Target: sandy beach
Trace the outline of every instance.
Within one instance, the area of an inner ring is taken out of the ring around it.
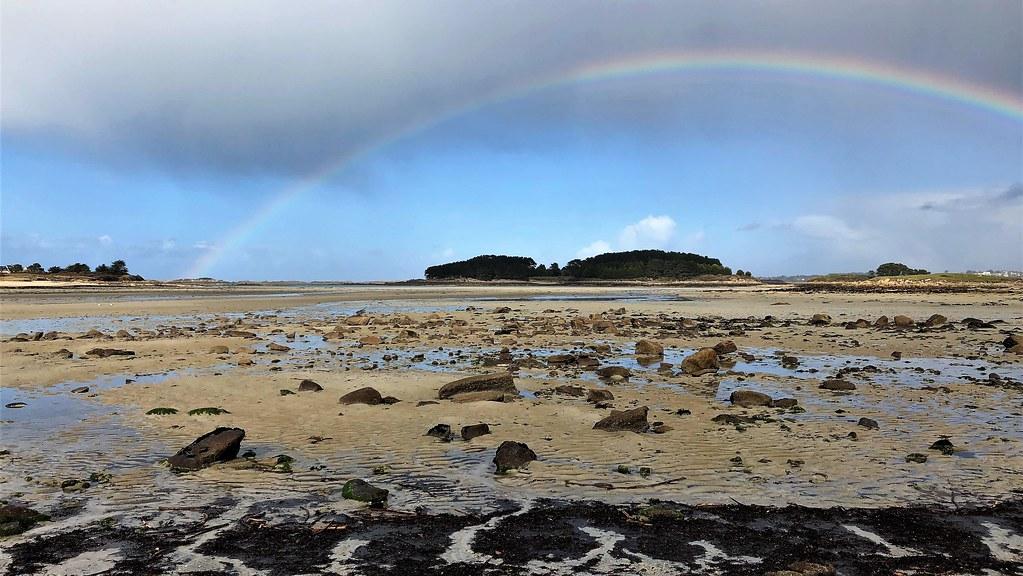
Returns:
[[[384,573],[374,548],[396,537],[377,524],[431,522],[431,547],[419,560],[434,573],[470,573],[488,563],[482,545],[513,519],[555,508],[564,520],[597,503],[615,518],[657,500],[728,515],[740,510],[903,511],[980,510],[992,527],[967,529],[986,550],[941,566],[964,570],[1006,570],[1023,565],[1019,502],[1023,494],[1023,355],[1007,351],[1006,337],[1023,332],[1023,294],[1014,290],[941,294],[811,292],[782,287],[667,287],[465,286],[302,288],[267,287],[200,291],[6,290],[0,309],[3,422],[0,480],[6,500],[52,517],[5,541],[0,566],[9,573],[95,573],[130,565],[134,553],[113,543],[127,530],[185,530],[157,562],[166,573]],[[871,552],[839,553],[820,545],[805,547],[802,557],[743,548],[726,536],[692,557],[593,555],[585,573],[685,573],[701,563],[716,573],[764,573],[784,569],[796,558],[859,573],[872,553],[878,565],[934,568],[934,542],[912,541],[918,554],[892,555],[893,535],[845,533]],[[241,521],[322,533],[330,515],[362,519],[364,533],[333,538],[305,564],[246,565],[246,555],[224,544]],[[244,429],[239,456],[193,472],[172,472],[165,460],[198,437],[220,427]],[[442,387],[463,377],[506,374],[515,388],[444,397]],[[385,512],[341,495],[351,478],[388,490]],[[584,567],[568,556],[539,570],[526,552],[501,573],[578,573]],[[494,453],[505,442],[524,443],[536,457],[498,475]],[[644,418],[618,431],[597,424],[617,412],[642,410]],[[692,370],[687,357],[716,345],[712,369]],[[91,544],[72,544],[67,538],[84,530],[106,535]],[[340,403],[339,397],[370,387],[369,403]],[[484,423],[490,432],[464,441],[461,429]],[[577,536],[598,543],[622,527]],[[28,554],[43,542],[64,553]],[[188,414],[204,407],[220,414]],[[895,326],[899,314],[912,324]]]

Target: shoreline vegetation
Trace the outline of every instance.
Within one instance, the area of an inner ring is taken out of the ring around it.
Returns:
[[[314,289],[338,286],[396,287],[407,286],[442,287],[447,286],[552,287],[636,287],[739,288],[758,287],[798,291],[825,292],[919,292],[923,293],[977,291],[1010,292],[1023,289],[1023,278],[969,273],[934,273],[893,262],[885,263],[866,273],[832,273],[807,277],[803,279],[754,277],[750,271],[732,270],[717,259],[695,254],[654,250],[638,250],[629,252],[607,253],[570,261],[562,268],[555,262],[547,266],[526,256],[482,255],[466,260],[431,266],[424,271],[424,278],[371,281],[279,281],[251,280],[229,281],[212,278],[185,278],[169,280],[148,280],[130,273],[123,259],[97,266],[94,270],[86,264],[76,263],[63,268],[55,266],[45,269],[38,263],[25,267],[16,263],[0,267],[0,291],[89,289],[98,288],[153,290],[269,289],[283,287]]]

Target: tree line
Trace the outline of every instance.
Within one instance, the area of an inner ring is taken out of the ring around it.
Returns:
[[[142,276],[131,275],[125,260],[115,260],[109,264],[100,264],[93,270],[90,265],[78,262],[64,267],[58,266],[52,266],[45,268],[38,262],[25,266],[17,263],[4,266],[12,273],[54,274],[95,276],[105,280],[113,278],[120,279],[142,280]]]
[[[465,278],[484,280],[504,279],[513,280],[523,280],[539,277],[556,277],[606,279],[671,278],[689,278],[702,275],[731,275],[732,271],[717,259],[695,254],[657,250],[638,250],[634,251],[601,254],[585,259],[574,259],[562,268],[556,262],[548,266],[536,263],[532,258],[519,256],[483,255],[466,260],[431,266],[425,270],[425,277],[430,280]],[[752,273],[739,271],[737,275],[751,277]]]

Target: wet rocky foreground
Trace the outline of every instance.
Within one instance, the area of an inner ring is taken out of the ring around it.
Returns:
[[[602,311],[539,309],[524,306],[410,311],[353,309],[324,316],[320,309],[166,321],[143,317],[68,334],[42,322],[3,341],[5,375],[19,380],[2,391],[0,430],[0,574],[878,574],[1023,574],[1023,489],[1020,478],[1020,319],[948,319],[942,316],[835,320],[823,313],[729,318],[614,308]],[[42,375],[57,383],[35,384]]]
[[[7,574],[157,574],[228,575],[359,574],[363,575],[434,574],[440,575],[567,574],[806,574],[1023,574],[1023,501],[1018,500],[985,507],[940,508],[936,507],[854,508],[759,507],[739,504],[696,507],[660,501],[617,506],[595,501],[539,500],[505,504],[501,510],[487,515],[455,515],[380,511],[333,513],[327,501],[312,497],[241,504],[226,497],[194,509],[168,509],[130,520],[108,517],[72,528],[43,530],[37,537],[6,543],[0,557]]]

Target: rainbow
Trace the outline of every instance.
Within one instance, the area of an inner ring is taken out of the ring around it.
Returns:
[[[846,57],[779,52],[726,52],[655,53],[584,65],[513,87],[498,90],[469,101],[445,108],[366,143],[299,179],[276,194],[211,246],[185,273],[185,277],[205,277],[223,257],[257,233],[260,227],[302,194],[324,183],[359,159],[403,139],[428,130],[454,118],[482,108],[557,87],[655,74],[709,72],[758,72],[862,83],[946,101],[994,114],[1015,122],[1023,122],[1023,99],[1017,94],[924,71]]]

